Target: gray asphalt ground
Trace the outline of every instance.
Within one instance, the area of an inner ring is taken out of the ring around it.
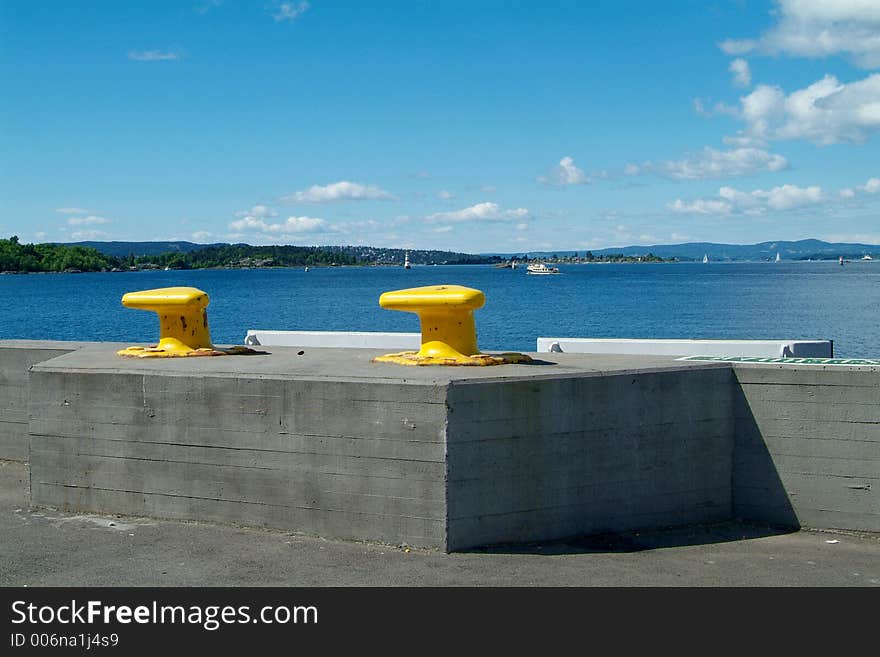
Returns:
[[[704,587],[727,586],[880,586],[880,535],[845,532],[809,531],[786,532],[756,525],[733,523],[606,536],[450,554],[393,546],[328,540],[277,531],[155,519],[77,514],[29,507],[27,464],[0,460],[0,586],[689,586]]]

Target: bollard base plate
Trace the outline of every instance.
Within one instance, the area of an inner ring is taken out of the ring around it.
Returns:
[[[192,357],[205,357],[231,355],[252,355],[268,353],[241,346],[234,346],[227,348],[220,348],[216,347],[193,349],[166,349],[156,345],[144,346],[133,346],[117,351],[117,355],[132,358],[169,358]]]
[[[497,354],[477,354],[468,356],[444,357],[425,355],[415,351],[407,351],[375,357],[371,362],[393,363],[408,366],[488,366],[529,362],[533,360],[527,355],[513,352]]]

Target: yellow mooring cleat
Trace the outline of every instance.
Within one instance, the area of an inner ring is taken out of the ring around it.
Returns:
[[[221,350],[213,347],[209,333],[206,309],[209,303],[208,295],[203,291],[190,287],[171,287],[126,293],[122,298],[122,304],[127,307],[157,312],[160,320],[160,339],[158,344],[147,347],[131,346],[116,353],[121,356],[144,358],[210,356],[238,353],[234,350]]]
[[[382,308],[416,313],[419,317],[421,326],[421,349],[417,352],[403,352],[376,357],[372,362],[388,362],[406,365],[449,365],[482,366],[531,361],[528,356],[517,353],[507,353],[494,355],[482,354],[478,351],[473,311],[485,305],[485,297],[482,291],[457,285],[437,285],[387,292],[380,296],[379,303]]]

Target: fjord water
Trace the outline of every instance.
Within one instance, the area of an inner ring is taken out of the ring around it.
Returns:
[[[537,337],[699,338],[706,339],[834,339],[836,357],[880,357],[880,262],[855,262],[841,266],[836,262],[623,264],[561,265],[559,276],[528,276],[523,267],[513,270],[482,266],[417,266],[410,270],[384,267],[225,270],[153,271],[115,273],[0,275],[0,338],[105,341],[144,343],[156,340],[159,326],[155,314],[121,307],[120,299],[125,292],[172,286],[194,286],[207,292],[211,300],[208,312],[213,341],[218,344],[241,344],[248,329],[418,332],[416,315],[384,310],[377,305],[383,291],[435,284],[457,284],[484,290],[488,302],[475,314],[480,349],[534,351]]]

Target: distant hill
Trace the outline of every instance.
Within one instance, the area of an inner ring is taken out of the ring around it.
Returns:
[[[855,243],[830,243],[814,239],[806,239],[797,241],[777,241],[746,245],[712,243],[700,242],[670,245],[637,245],[589,250],[596,255],[621,254],[627,256],[641,256],[650,253],[661,258],[676,258],[680,260],[701,260],[705,254],[713,261],[761,261],[774,259],[778,252],[782,260],[835,259],[842,255],[845,259],[857,259],[867,254],[877,259],[880,255],[880,245]],[[549,257],[555,254],[560,257],[576,254],[583,256],[588,249],[574,251],[532,252],[505,255],[527,255],[531,258]]]
[[[83,242],[64,243],[69,246],[81,246],[94,249],[106,255],[123,258],[132,255],[136,257],[156,255],[172,252],[186,253],[212,246],[221,246],[221,243],[209,244],[198,244],[186,241],[129,242],[125,241],[81,241]]]

